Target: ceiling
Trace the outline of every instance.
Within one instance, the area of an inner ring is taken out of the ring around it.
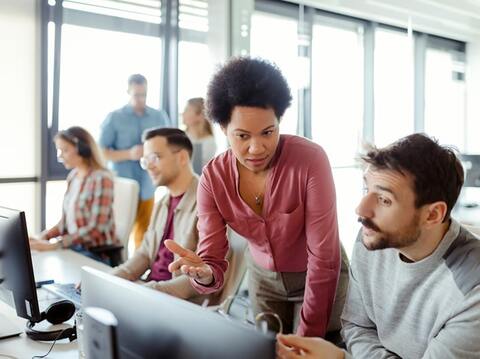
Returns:
[[[289,0],[293,2],[312,6],[322,9],[402,27],[407,27],[410,20],[413,29],[460,40],[480,42],[480,0]]]

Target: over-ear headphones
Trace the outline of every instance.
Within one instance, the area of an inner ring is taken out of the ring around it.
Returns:
[[[63,131],[62,130],[62,135],[66,138],[76,146],[78,155],[85,159],[91,158],[92,154],[91,148],[90,147],[86,142],[82,140],[68,129]]]
[[[33,328],[36,323],[28,320],[26,328],[26,334],[30,339],[38,341],[53,341],[68,338],[70,342],[77,338],[76,328],[75,326],[64,329],[60,329],[51,331],[40,331]],[[51,304],[45,311],[41,313],[41,317],[40,321],[46,320],[52,324],[60,324],[70,319],[75,312],[75,306],[70,300],[61,300],[61,301]]]

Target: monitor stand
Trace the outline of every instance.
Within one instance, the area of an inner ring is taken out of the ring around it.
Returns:
[[[12,337],[20,335],[24,331],[22,330],[21,330],[14,324],[12,322],[9,318],[1,314],[0,315],[0,340],[3,339]]]

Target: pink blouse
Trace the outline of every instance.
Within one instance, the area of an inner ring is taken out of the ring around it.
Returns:
[[[323,149],[318,145],[302,137],[286,135],[281,135],[276,154],[272,160],[271,169],[268,175],[264,197],[263,216],[257,215],[242,199],[239,193],[239,178],[236,159],[230,149],[214,159],[204,168],[197,194],[198,226],[200,239],[197,252],[202,259],[213,268],[214,283],[208,287],[191,280],[198,292],[205,294],[213,292],[222,287],[228,263],[224,258],[228,250],[228,241],[226,235],[226,224],[247,239],[250,251],[254,261],[260,266],[271,271],[290,272],[307,271],[305,291],[298,334],[305,336],[324,336],[332,308],[340,269],[340,247],[337,222],[335,188],[328,159]]]

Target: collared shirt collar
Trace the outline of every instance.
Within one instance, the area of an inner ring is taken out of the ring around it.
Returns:
[[[150,114],[150,110],[148,106],[146,106],[144,112],[143,116],[139,116],[135,113],[132,105],[130,104],[128,104],[124,106],[125,110],[129,115],[133,115],[139,117],[145,117],[149,115]]]
[[[181,200],[176,208],[176,210],[184,211],[188,211],[192,210],[196,203],[196,194],[199,181],[199,178],[195,173],[187,190],[184,194]],[[166,206],[168,207],[170,199],[170,195],[163,197],[161,201],[162,206]]]

